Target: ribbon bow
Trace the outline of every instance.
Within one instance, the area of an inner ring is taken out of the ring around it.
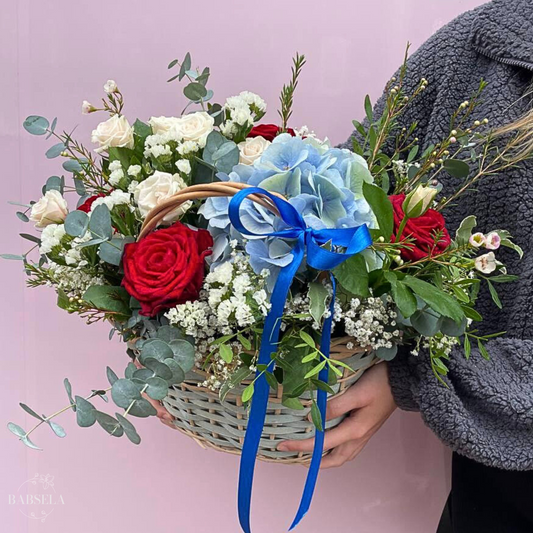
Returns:
[[[308,227],[299,212],[288,202],[259,187],[251,187],[240,191],[233,197],[229,205],[229,217],[234,228],[244,235],[259,236],[273,236],[297,240],[292,250],[293,260],[280,271],[271,296],[271,308],[265,320],[258,360],[258,365],[271,365],[271,354],[276,352],[282,317],[286,299],[294,277],[305,255],[310,266],[320,271],[330,271],[346,260],[368,247],[372,242],[368,229],[365,225],[352,228],[314,230]],[[239,520],[244,533],[251,533],[250,524],[250,507],[255,461],[263,429],[269,397],[269,386],[264,373],[259,373],[254,385],[254,391],[242,453],[239,477],[238,500]],[[264,234],[256,234],[245,228],[240,219],[240,206],[247,197],[252,194],[267,196],[278,209],[281,218],[287,225],[286,229]],[[317,478],[323,452],[324,432],[317,429],[311,462],[299,508],[291,526],[291,530],[299,523],[309,509]],[[335,280],[330,273],[333,289],[329,316],[325,320],[319,349],[325,357],[329,357],[331,334],[335,296]],[[323,428],[325,423],[327,392],[320,389],[317,393],[317,404],[319,409]],[[324,366],[317,378],[327,383],[328,379],[328,366]],[[333,245],[331,251],[321,246],[329,242]],[[336,252],[335,247],[344,247],[346,252]]]

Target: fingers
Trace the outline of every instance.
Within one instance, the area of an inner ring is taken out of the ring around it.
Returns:
[[[350,415],[336,427],[330,430],[326,431],[324,442],[324,450],[328,450],[336,447],[348,441],[362,437],[362,433],[354,415]],[[315,438],[310,438],[312,439],[285,441],[278,445],[278,450],[283,451],[312,452]]]
[[[363,395],[359,393],[359,387],[355,386],[349,388],[345,393],[333,398],[327,403],[326,420],[337,418],[354,410],[364,406],[365,404]]]
[[[338,467],[349,461],[353,460],[360,452],[364,447],[368,441],[367,439],[363,439],[356,441],[350,441],[341,445],[333,450],[321,460],[321,469],[325,469]]]

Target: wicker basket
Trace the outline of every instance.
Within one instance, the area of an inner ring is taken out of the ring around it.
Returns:
[[[186,375],[185,381],[169,388],[168,396],[161,402],[173,418],[174,427],[192,438],[201,446],[240,455],[248,422],[248,413],[241,400],[241,393],[249,381],[245,381],[230,391],[222,402],[218,394],[200,385],[205,379],[205,372],[195,369]],[[301,410],[292,410],[281,404],[282,386],[278,386],[277,395],[271,391],[263,432],[257,457],[261,460],[296,464],[307,464],[310,460],[310,454],[278,451],[276,446],[283,440],[307,439],[313,435],[314,425],[308,418],[310,411],[311,399],[308,392],[300,398],[305,408]],[[229,182],[190,186],[152,210],[147,216],[139,236],[140,240],[154,229],[163,217],[186,201],[222,196],[232,196],[249,185]],[[332,338],[330,357],[341,360],[352,368],[353,372],[346,370],[333,388],[335,392],[329,399],[342,394],[359,379],[365,370],[379,361],[373,352],[358,347],[348,348],[348,344],[355,344],[352,337]],[[277,214],[277,210],[268,198],[252,194],[249,198]],[[327,421],[326,429],[334,427],[342,421],[342,417]]]

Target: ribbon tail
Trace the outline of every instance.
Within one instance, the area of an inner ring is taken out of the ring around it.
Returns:
[[[252,488],[255,464],[267,410],[269,394],[269,386],[264,373],[259,373],[254,386],[254,390],[242,452],[240,467],[238,493],[238,511],[240,524],[244,533],[251,533],[250,519]],[[281,269],[272,294],[271,303],[271,310],[266,318],[261,340],[261,345],[257,364],[266,365],[272,365],[271,354],[277,351],[277,345],[285,302],[295,274],[300,265],[304,255],[304,243],[302,234],[292,251],[293,259],[289,265]]]
[[[298,510],[289,530],[293,530],[304,517],[309,510],[317,481],[319,471],[322,458],[325,433],[326,412],[327,404],[327,391],[320,389],[317,392],[317,405],[319,410],[322,423],[322,431],[316,429],[315,434],[315,439],[312,457],[304,489]],[[333,288],[331,301],[329,307],[329,316],[325,320],[321,339],[320,350],[325,357],[329,359],[333,320],[336,286],[334,277],[330,274],[331,283]],[[328,383],[329,371],[328,364],[319,372],[318,379],[324,383]]]

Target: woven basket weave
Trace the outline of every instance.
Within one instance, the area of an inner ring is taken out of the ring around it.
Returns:
[[[162,403],[172,417],[175,428],[194,439],[201,446],[235,454],[241,453],[248,420],[248,412],[241,402],[241,393],[250,381],[245,381],[230,391],[222,402],[218,394],[200,385],[205,379],[206,373],[198,369],[194,369],[186,375],[185,381],[169,388],[168,394]],[[300,398],[305,408],[301,410],[290,409],[281,404],[283,390],[281,384],[276,394],[271,390],[263,432],[257,457],[262,460],[306,465],[310,460],[310,454],[278,451],[276,445],[285,440],[305,439],[313,436],[314,424],[308,419],[312,399],[307,392]],[[239,183],[223,182],[187,187],[152,210],[147,216],[140,233],[139,240],[149,234],[165,216],[185,202],[212,197],[232,196],[249,185]],[[343,369],[343,375],[333,387],[335,393],[328,400],[342,394],[359,379],[365,370],[379,361],[374,353],[359,347],[350,348],[346,345],[355,345],[353,337],[332,338],[330,356],[347,364],[354,372]],[[278,215],[277,209],[268,198],[260,195],[251,195],[247,197]],[[326,429],[334,427],[342,421],[342,417],[326,422]]]

